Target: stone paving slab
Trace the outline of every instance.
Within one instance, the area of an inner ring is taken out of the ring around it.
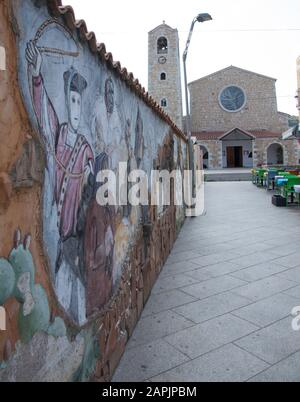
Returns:
[[[163,278],[161,278],[154,286],[152,291],[153,295],[156,294],[160,294],[160,293],[175,289],[181,288],[186,286],[198,283],[199,281],[189,276],[185,275],[173,275]]]
[[[298,352],[289,357],[285,359],[261,373],[251,379],[250,382],[300,382],[300,352]]]
[[[243,256],[238,256],[240,257],[234,259],[230,259],[230,262],[238,265],[242,268],[247,268],[262,263],[267,262],[278,259],[278,255],[267,252],[258,251],[256,253],[246,256],[246,258]],[[278,263],[280,264],[279,260]]]
[[[284,292],[284,294],[286,294],[293,297],[298,298],[300,297],[300,286],[297,286]]]
[[[184,292],[201,300],[217,294],[219,294],[242,286],[246,284],[246,282],[240,280],[229,276],[221,276],[223,277],[216,278],[199,283],[189,286],[183,287],[181,290]]]
[[[152,378],[151,381],[156,382],[234,382],[242,382],[246,381],[269,367],[269,365],[261,360],[239,348],[232,344],[229,344],[211,352],[201,357],[179,366],[171,370]]]
[[[251,301],[255,301],[260,300],[289,289],[295,287],[298,283],[274,276],[273,276],[260,280],[233,290],[233,293],[251,300]]]
[[[151,297],[146,306],[142,314],[142,318],[145,318],[147,316],[152,315],[178,307],[188,304],[197,300],[193,297],[181,291],[181,290],[176,289],[159,294],[158,293],[155,297]]]
[[[285,294],[281,293],[264,300],[260,301],[237,310],[232,313],[239,317],[251,322],[256,325],[261,327],[265,327],[278,321],[290,316],[292,311],[295,306],[300,305],[300,294],[298,299]]]
[[[292,328],[292,316],[283,320],[279,321],[272,325],[262,329],[236,342],[237,345],[261,359],[271,364],[275,364],[295,353],[300,351],[300,332],[295,332]]]
[[[238,255],[232,251],[225,251],[227,252],[216,253],[206,256],[200,256],[197,258],[190,261],[192,263],[199,267],[206,267],[210,265],[228,261],[233,259]]]
[[[164,312],[146,317],[141,319],[137,325],[133,335],[128,344],[128,348],[131,348],[146,344],[150,342],[164,337],[168,335],[189,327],[193,326],[193,322],[179,315],[172,311],[169,310]]]
[[[300,283],[300,267],[298,267],[280,273],[279,275],[278,273],[278,277],[281,277],[288,280],[298,282],[296,283]]]
[[[241,270],[241,268],[237,265],[230,262],[224,262],[222,263],[214,264],[200,269],[195,271],[190,271],[187,275],[191,276],[196,279],[201,277],[205,275],[210,277],[211,278],[218,278],[218,277],[233,273]]]
[[[189,320],[193,321],[195,323],[201,323],[207,321],[211,319],[231,312],[247,305],[250,303],[250,300],[240,296],[234,294],[230,292],[229,292],[213,296],[206,299],[197,301],[183,306],[178,308],[172,309],[176,312]]]
[[[272,194],[256,188],[250,183],[209,183],[206,187],[206,213],[202,217],[187,220],[151,295],[140,320],[129,343],[113,381],[186,381],[233,381],[300,381],[300,332],[293,331],[291,310],[300,303],[300,208],[275,208],[271,202]]]
[[[181,364],[189,360],[187,356],[182,353],[162,340],[158,340],[158,341],[150,343],[146,345],[137,347],[129,350],[124,357],[122,364],[117,370],[114,377],[114,382],[141,382]]]
[[[166,341],[180,351],[193,359],[222,346],[256,331],[258,327],[246,321],[229,314],[223,316],[185,330],[180,331],[165,338]]]
[[[199,254],[192,251],[185,251],[175,254],[171,254],[166,263],[171,265],[175,263],[185,262],[196,258],[199,257]]]
[[[268,263],[264,263],[253,266],[252,267],[241,270],[231,273],[231,275],[239,279],[249,282],[253,282],[270,277],[271,276],[287,270],[287,268],[282,266],[278,264],[274,264],[273,262],[266,262]]]
[[[299,266],[299,252],[298,252],[279,258],[275,261],[273,262],[279,264],[288,268],[297,268],[295,267]]]
[[[165,265],[165,266],[160,276],[159,280],[164,277],[167,276],[173,276],[179,274],[184,274],[190,271],[197,269],[197,268],[194,263],[190,262],[191,261],[187,261],[185,262],[181,262],[169,264]]]

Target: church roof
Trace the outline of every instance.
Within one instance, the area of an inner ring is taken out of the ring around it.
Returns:
[[[155,33],[153,32],[158,31],[162,29],[172,31],[174,31],[178,30],[171,27],[164,22],[163,23],[151,30],[149,33],[150,34]]]
[[[229,66],[225,68],[217,71],[194,81],[193,81],[188,85],[192,85],[198,82],[203,80],[207,80],[207,79],[220,74],[224,72],[232,69],[236,70],[253,75],[259,76],[259,77],[274,81],[277,81],[277,79],[267,76],[254,72],[234,66]]]

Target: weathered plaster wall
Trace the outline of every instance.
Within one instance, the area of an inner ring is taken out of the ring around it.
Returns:
[[[143,101],[103,58],[91,53],[88,42],[82,39],[82,32],[66,23],[70,15],[52,17],[51,12],[57,9],[55,0],[41,1],[0,0],[0,46],[5,49],[6,69],[0,73],[0,305],[4,305],[7,313],[7,331],[0,331],[0,381],[84,381],[88,380],[108,381],[115,369],[159,273],[171,249],[184,218],[184,209],[170,206],[159,215],[156,207],[143,208],[101,207],[95,202],[96,178],[98,170],[108,168],[116,171],[120,161],[127,163],[128,169],[141,168],[149,174],[152,167],[172,170],[186,167],[186,142],[171,125]]]

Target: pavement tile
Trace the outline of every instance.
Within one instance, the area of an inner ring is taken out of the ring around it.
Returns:
[[[171,290],[187,286],[188,285],[194,284],[199,282],[199,281],[189,276],[185,275],[170,275],[172,276],[164,277],[159,277],[159,278],[153,288],[152,293],[153,295],[157,294]]]
[[[277,293],[279,293],[296,286],[296,283],[280,278],[276,276],[271,276],[271,277],[260,280],[241,287],[233,290],[232,292],[235,294],[250,299],[248,300],[257,301],[269,297]]]
[[[165,338],[168,343],[175,347],[180,351],[193,359],[245,336],[257,330],[257,327],[243,320],[228,314],[198,325],[188,329],[177,332]]]
[[[244,382],[258,373],[268,368],[269,365],[257,358],[232,344],[230,344],[211,352],[201,357],[181,365],[155,377],[151,378],[151,381],[156,382],[235,382]]]
[[[212,265],[202,268],[202,275],[206,274],[213,278],[215,278],[236,272],[240,270],[242,268],[236,264],[234,264],[230,262],[223,262],[216,264]],[[192,275],[192,271],[189,275],[191,275],[195,278],[197,279],[197,276]]]
[[[268,262],[273,260],[278,259],[278,256],[269,252],[261,252],[262,251],[246,256],[239,256],[238,258],[234,258],[230,260],[230,262],[238,265],[242,268],[247,268],[261,263]],[[280,264],[283,265],[284,267],[284,264]]]
[[[296,286],[296,287],[289,289],[283,293],[286,294],[290,296],[294,297],[299,300],[300,298],[300,286]],[[299,304],[300,306],[300,301]]]
[[[170,291],[155,295],[155,297],[150,297],[146,305],[142,314],[142,318],[147,316],[152,315],[177,307],[196,301],[197,299],[179,290],[175,289]]]
[[[183,287],[181,290],[196,298],[201,300],[220,293],[231,290],[238,287],[246,284],[246,282],[240,280],[229,276],[225,276],[216,278],[189,286]]]
[[[245,306],[251,302],[247,299],[229,292],[218,295],[209,297],[209,298],[188,304],[178,308],[172,309],[176,312],[186,318],[196,323],[200,323],[225,314]]]
[[[282,272],[278,274],[278,277],[281,277],[285,279],[299,283],[300,283],[300,267],[296,267],[298,268],[295,268]]]
[[[298,252],[296,253],[290,254],[290,255],[279,258],[273,262],[279,264],[288,268],[294,268],[298,266],[299,266],[300,256]]]
[[[275,382],[275,383],[279,382],[283,383],[296,382],[300,383],[300,352],[298,352],[289,357],[285,359],[261,373],[251,379],[250,382],[259,382],[270,383]]]
[[[290,317],[277,322],[272,325],[262,329],[236,342],[237,345],[261,359],[271,364],[275,364],[288,357],[292,354],[300,351],[300,333],[293,330],[292,327],[292,317]]]
[[[297,300],[293,297],[283,294],[278,294],[269,298],[255,303],[242,308],[233,312],[234,315],[249,321],[258,326],[263,327],[267,326],[285,318],[290,316],[292,310],[297,304]]]
[[[164,266],[163,270],[161,273],[160,277],[173,275],[182,274],[183,274],[187,272],[195,270],[195,264],[194,264],[189,261],[184,261],[186,262],[181,262],[169,264]]]
[[[168,266],[168,264],[172,265],[174,263],[186,262],[187,261],[199,257],[199,254],[192,251],[182,251],[184,252],[179,252],[175,254],[171,253],[166,263]]]
[[[116,371],[112,382],[142,382],[152,377],[153,376],[168,370],[181,364],[189,360],[187,357],[169,344],[162,340],[157,341],[129,350],[123,357]]]
[[[190,327],[196,324],[188,320],[172,311],[167,311],[140,319],[128,344],[128,348],[131,348],[146,344],[150,342],[164,337],[168,335],[189,327]]]
[[[231,260],[237,257],[237,254],[233,251],[227,251],[216,254],[218,253],[205,256],[201,256],[195,259],[190,260],[190,262],[194,263],[196,266],[201,267],[207,267],[207,266]]]
[[[248,282],[252,282],[260,280],[287,270],[287,268],[277,264],[275,264],[272,262],[266,262],[268,263],[263,263],[244,269],[235,272],[231,274],[233,276],[237,278]]]

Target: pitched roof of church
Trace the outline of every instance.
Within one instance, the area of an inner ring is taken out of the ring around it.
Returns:
[[[261,77],[267,79],[274,81],[277,81],[277,79],[267,76],[238,67],[232,65],[217,71],[206,76],[200,78],[189,83],[189,85],[193,85],[193,84],[203,80],[205,80],[209,78],[224,72],[228,70],[233,69],[238,70],[243,72]]]

